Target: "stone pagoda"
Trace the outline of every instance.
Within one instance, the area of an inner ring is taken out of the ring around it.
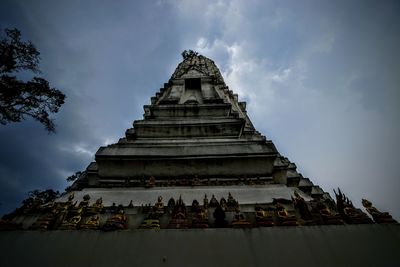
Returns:
[[[390,264],[395,262],[396,246],[399,234],[396,221],[386,212],[379,211],[367,199],[362,202],[370,216],[354,206],[350,200],[339,190],[335,194],[335,201],[327,193],[297,172],[296,165],[280,154],[273,143],[255,129],[246,111],[246,103],[238,101],[238,96],[229,89],[215,63],[210,59],[190,50],[183,53],[183,61],[179,64],[169,80],[151,99],[151,105],[144,105],[144,118],[133,122],[133,127],[126,130],[124,137],[114,144],[99,148],[95,156],[95,160],[62,196],[50,202],[32,201],[18,209],[0,224],[3,229],[40,230],[52,233],[52,247],[47,247],[53,255],[60,255],[64,241],[73,242],[77,256],[64,257],[66,264],[81,260],[94,266],[126,265],[133,262],[143,266],[156,266],[170,262],[170,266],[219,266],[221,258],[216,259],[210,252],[218,251],[230,266],[263,266],[267,263],[294,264],[302,266],[322,266],[357,265],[360,254],[353,257],[347,253],[361,244],[362,250],[372,251],[380,248],[381,243],[372,245],[360,240],[359,235],[385,242],[388,250],[382,262],[372,254],[364,258],[363,263]],[[11,235],[0,239],[1,249],[13,254],[21,245],[43,237],[34,235],[35,231],[21,239]],[[124,244],[114,248],[105,240],[109,237],[101,231],[113,231],[112,239]],[[48,262],[57,264],[58,258],[42,251],[41,258],[47,258]],[[298,252],[295,257],[278,257],[287,249]],[[311,263],[307,246],[316,251],[318,257]],[[112,253],[119,256],[117,262],[112,262],[105,256]],[[202,258],[194,250],[187,250],[187,244],[201,250]],[[122,251],[126,253],[137,252],[135,257],[123,258]],[[81,253],[88,250],[96,257],[84,257]],[[234,228],[253,228],[245,234]],[[391,224],[390,228],[379,228],[377,224]],[[165,231],[161,229],[188,229],[184,231]],[[322,250],[321,244],[326,243],[330,251]],[[333,251],[337,257],[327,261]],[[36,254],[25,252],[28,264],[28,257]],[[7,260],[5,267],[16,262]],[[156,233],[148,229],[157,229],[161,231]],[[213,240],[211,245],[205,240]],[[179,250],[186,251],[183,255]]]

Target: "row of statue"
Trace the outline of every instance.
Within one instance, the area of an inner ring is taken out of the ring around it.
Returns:
[[[267,181],[258,177],[254,178],[250,178],[244,177],[236,179],[229,180],[219,179],[200,179],[197,177],[192,178],[184,177],[177,179],[170,179],[156,180],[155,176],[151,176],[146,180],[141,180],[136,186],[143,186],[149,188],[157,186],[159,187],[178,186],[218,186],[241,185],[263,185],[267,183]]]
[[[222,197],[219,201],[213,194],[209,200],[206,194],[201,204],[197,200],[193,200],[191,206],[187,206],[181,197],[177,200],[171,197],[165,206],[163,200],[160,195],[155,203],[139,207],[135,207],[131,201],[128,206],[115,205],[105,208],[101,197],[90,205],[90,196],[86,194],[81,202],[74,201],[74,194],[70,194],[66,202],[52,202],[44,204],[41,208],[41,216],[29,229],[49,230],[53,229],[66,230],[74,230],[78,229],[93,230],[101,229],[107,231],[128,229],[128,216],[134,220],[143,220],[138,228],[145,229],[155,229],[166,228],[194,228],[225,227],[241,228],[252,227],[286,226],[332,224],[354,224],[379,223],[398,223],[386,212],[380,212],[367,200],[363,199],[362,203],[370,217],[359,209],[355,208],[352,202],[339,190],[335,192],[336,203],[330,199],[305,201],[296,191],[291,200],[281,199],[276,199],[271,203],[255,205],[254,212],[240,212],[239,202],[229,193],[227,198]],[[139,209],[143,215],[126,215],[124,210]],[[208,217],[212,214],[213,220]]]

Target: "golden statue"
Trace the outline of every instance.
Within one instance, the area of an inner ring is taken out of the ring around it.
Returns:
[[[278,202],[276,206],[277,210],[278,220],[280,225],[287,226],[297,226],[298,224],[296,216],[292,215],[290,215],[286,209],[285,210],[284,206],[279,203]]]
[[[271,213],[267,210],[261,207],[257,206],[255,208],[256,214],[255,212],[256,218],[256,225],[260,227],[267,227],[274,226],[275,224],[273,214]]]
[[[64,204],[71,205],[74,198],[74,193],[71,193],[68,197],[68,199],[66,203]]]
[[[311,225],[316,223],[313,221],[313,217],[308,205],[304,198],[299,195],[295,190],[294,194],[294,198],[292,195],[292,201],[294,205],[295,209],[297,209],[300,215],[300,218],[303,224],[307,225]]]
[[[193,217],[192,223],[192,227],[195,228],[208,228],[209,226],[208,215],[206,211],[203,207],[198,207]]]
[[[228,199],[226,205],[227,211],[236,211],[234,210],[238,209],[239,205],[238,201],[236,201],[233,197],[229,191],[228,195]]]
[[[207,196],[207,194],[205,194],[203,201],[203,205],[204,209],[207,209],[209,204]]]
[[[96,200],[96,202],[91,205],[92,206],[87,207],[86,212],[87,215],[92,215],[100,213],[103,211],[104,207],[102,203],[102,199],[100,196],[100,198]]]
[[[121,206],[119,209],[117,212],[117,213],[107,220],[103,227],[103,230],[107,231],[118,230],[122,230],[127,229],[127,218],[125,214],[124,215],[124,211]]]
[[[145,219],[139,227],[139,229],[158,229],[156,230],[160,229],[160,223],[158,219]]]
[[[83,202],[82,200],[79,204],[79,207],[87,208],[85,207],[89,206],[89,202],[90,198],[89,194],[85,194],[83,197]]]
[[[62,230],[76,230],[81,220],[81,216],[79,215],[75,215],[69,219],[64,221],[61,225],[59,229]]]
[[[174,207],[172,214],[172,218],[169,223],[168,228],[172,228],[176,229],[183,228],[188,228],[187,214],[186,207],[181,197],[182,196],[180,196]]]
[[[237,209],[233,219],[232,222],[232,227],[235,228],[250,228],[252,226],[250,222],[246,219],[242,213],[240,213],[239,209]]]
[[[319,202],[317,208],[322,219],[323,224],[328,224],[339,225],[344,224],[344,222],[339,214],[335,213],[330,210],[328,206],[321,202]]]
[[[91,230],[95,230],[99,229],[100,224],[100,220],[99,215],[94,215],[87,219],[85,223],[81,224],[80,228],[83,229]]]
[[[146,187],[154,187],[156,184],[156,180],[154,176],[150,176],[146,184]]]
[[[155,212],[156,214],[160,215],[164,214],[164,203],[162,201],[162,196],[159,196],[157,200],[157,201],[154,206]]]

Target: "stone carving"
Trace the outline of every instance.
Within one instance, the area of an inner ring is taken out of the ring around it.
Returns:
[[[102,203],[102,198],[98,198],[100,199],[97,199],[95,203],[94,203],[90,206],[86,208],[86,210],[85,214],[88,215],[94,215],[103,212],[104,207]]]
[[[154,208],[152,209],[151,209],[148,215],[143,221],[139,227],[139,229],[161,229],[159,217],[161,215],[154,211],[156,209]]]
[[[196,56],[198,56],[198,52],[196,52],[192,50],[184,50],[181,55],[182,55],[183,58],[186,59]]]
[[[154,218],[148,217],[146,218],[145,218],[141,225],[140,224],[139,229],[160,229],[160,222],[158,218]]]
[[[156,203],[155,202],[154,209],[156,214],[160,215],[160,216],[164,214],[164,203],[162,202],[162,198],[163,197],[159,196]]]
[[[168,228],[180,229],[181,228],[188,228],[188,224],[186,207],[181,197],[182,196],[180,196],[174,207],[174,209],[172,213],[172,218],[169,223]]]
[[[174,198],[171,197],[168,202],[167,206],[168,212],[171,214],[172,213],[175,206],[175,202]]]
[[[150,176],[145,186],[149,188],[150,187],[154,187],[156,184],[156,180],[154,176]]]
[[[215,208],[215,207],[219,206],[218,200],[216,199],[214,195],[212,195],[212,197],[208,206],[211,208]]]
[[[297,226],[298,224],[296,216],[292,215],[290,215],[283,205],[278,202],[276,205],[276,208],[278,219],[279,224],[283,226]]]
[[[191,208],[191,212],[198,212],[196,211],[200,208],[200,204],[199,203],[195,198],[192,202]]]
[[[208,198],[207,199],[207,194],[205,194],[203,201],[203,205],[204,209],[207,209],[209,205]]]
[[[320,218],[322,224],[328,224],[339,225],[344,224],[344,222],[339,214],[331,210],[325,203],[321,201],[317,201],[316,204],[315,208],[314,210],[319,214]]]
[[[99,229],[100,225],[100,219],[99,215],[92,215],[94,216],[90,216],[85,222],[86,223],[81,224],[80,227],[82,229],[91,230],[95,230]]]
[[[73,216],[67,220],[64,221],[61,225],[59,229],[62,230],[76,230],[78,227],[78,225],[81,221],[81,217],[80,215],[76,215],[74,216]]]
[[[342,193],[340,189],[339,188],[337,193],[334,189],[334,191],[336,198],[337,206],[339,214],[340,214],[346,223],[351,224],[359,224],[372,223],[372,220],[364,213],[359,209],[356,209],[353,205],[351,201]]]
[[[241,212],[237,209],[233,219],[232,222],[232,227],[235,228],[248,228],[252,227],[252,225],[245,217]]]
[[[122,230],[127,229],[127,218],[125,214],[122,206],[120,205],[118,208],[117,213],[107,220],[102,229],[105,231]]]
[[[393,219],[391,215],[387,212],[381,212],[373,206],[371,202],[366,199],[362,199],[362,204],[366,209],[371,216],[372,216],[374,221],[379,224],[386,223],[392,224],[393,223],[398,223],[397,221]]]
[[[230,192],[228,194],[228,199],[226,205],[227,212],[228,211],[234,211],[238,209],[239,208],[239,204],[237,200],[234,199]]]
[[[294,194],[294,198],[292,195],[292,200],[295,208],[299,211],[300,217],[304,224],[308,225],[313,224],[313,217],[310,210],[308,205],[304,199],[295,191]]]
[[[223,196],[220,200],[219,204],[224,211],[228,210],[227,209],[227,202],[225,198]]]
[[[259,206],[256,206],[255,209],[256,222],[256,226],[261,227],[270,227],[275,225],[274,218],[273,213],[274,215],[274,210],[266,209],[263,208]]]
[[[192,222],[192,227],[195,228],[208,228],[209,226],[208,215],[205,209],[204,208],[199,206],[196,210],[193,217]]]

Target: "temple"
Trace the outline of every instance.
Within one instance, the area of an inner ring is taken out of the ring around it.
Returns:
[[[375,238],[377,234],[389,248],[384,260],[377,263],[393,263],[392,253],[400,253],[399,248],[392,250],[400,236],[397,222],[388,213],[379,211],[367,200],[362,200],[367,213],[354,206],[347,196],[339,190],[335,191],[335,199],[317,185],[297,171],[295,163],[279,153],[273,142],[256,130],[246,112],[246,103],[239,101],[238,95],[228,88],[217,66],[211,59],[189,50],[182,53],[183,61],[179,64],[169,80],[151,99],[151,103],[144,106],[143,119],[134,121],[133,125],[117,143],[99,148],[95,156],[95,162],[90,163],[86,170],[62,196],[48,203],[34,202],[21,208],[0,225],[3,229],[42,234],[52,232],[62,239],[68,238],[65,233],[71,233],[81,242],[80,247],[86,242],[77,234],[81,232],[91,235],[106,235],[105,231],[116,233],[115,239],[129,238],[134,243],[141,239],[143,244],[134,245],[138,250],[148,248],[150,240],[157,240],[157,234],[161,237],[176,241],[175,245],[182,248],[184,244],[174,239],[174,233],[191,244],[206,242],[202,235],[217,243],[235,241],[239,247],[246,239],[248,243],[242,252],[234,247],[225,251],[245,254],[233,266],[264,266],[264,259],[259,250],[263,247],[283,253],[288,246],[283,244],[292,242],[292,246],[301,246],[304,253],[307,242],[314,242],[307,245],[321,251],[317,243],[326,242],[330,247],[338,235],[349,239],[347,245],[360,244],[358,239],[345,236],[349,232]],[[315,260],[315,265],[338,266],[349,256],[336,246],[337,251],[333,260]],[[148,267],[168,264],[174,252],[159,252],[160,262],[152,263],[147,262]],[[162,232],[162,229],[188,229],[187,232]],[[210,257],[210,261],[203,259],[201,263],[210,266],[218,265]],[[381,244],[366,246],[367,250],[382,248]],[[245,236],[240,237],[240,229],[250,229]],[[293,261],[299,265],[315,266],[312,262],[305,264],[300,261]],[[3,244],[6,238],[0,238],[0,243],[5,250],[11,250]],[[290,260],[277,258],[276,263],[281,261],[291,264]],[[137,259],[151,257],[151,253],[147,251],[147,256],[137,256]],[[274,246],[270,238],[279,239]],[[348,264],[357,263],[355,256]],[[172,261],[171,266],[181,265]],[[331,253],[318,251],[322,255]]]

